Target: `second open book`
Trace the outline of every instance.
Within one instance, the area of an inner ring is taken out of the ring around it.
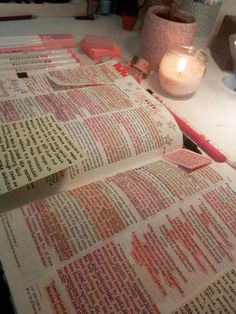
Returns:
[[[8,100],[13,112],[24,115],[52,113],[66,128],[71,135],[80,145],[87,157],[79,164],[20,190],[1,196],[3,208],[18,203],[26,205],[2,213],[0,230],[1,246],[0,256],[16,307],[19,313],[140,313],[171,313],[193,298],[187,307],[207,310],[209,305],[217,308],[234,305],[229,284],[235,279],[236,238],[235,231],[236,186],[228,172],[226,177],[216,164],[190,172],[163,159],[163,153],[182,147],[182,135],[170,113],[131,78],[117,77],[114,82],[85,88],[73,89],[67,84],[67,89]],[[205,292],[209,284],[219,279],[225,289],[220,290],[212,283],[211,294]],[[15,201],[9,205],[11,194]],[[214,299],[220,299],[221,303],[213,303]],[[230,278],[227,285],[223,277]],[[51,194],[45,198],[38,198],[46,194]],[[30,200],[37,199],[29,204],[25,204]]]

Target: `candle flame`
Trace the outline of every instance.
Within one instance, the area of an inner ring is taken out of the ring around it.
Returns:
[[[181,57],[178,62],[177,69],[177,70],[180,75],[183,71],[184,73],[184,71],[186,67],[186,62],[187,62],[186,58]]]

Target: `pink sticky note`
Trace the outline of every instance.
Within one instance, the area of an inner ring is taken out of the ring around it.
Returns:
[[[119,57],[120,55],[120,49],[118,46],[114,45],[113,44],[113,49],[96,48],[92,47],[91,46],[86,44],[84,40],[81,40],[80,42],[80,46],[83,51],[92,59],[95,61],[98,61],[102,58],[100,57],[106,56]]]
[[[99,48],[108,49],[112,50],[113,48],[113,42],[111,37],[110,36],[96,35],[92,35],[86,34],[84,38],[84,42],[85,44],[95,48]]]
[[[165,154],[164,157],[166,159],[185,168],[192,170],[196,169],[203,166],[210,164],[213,160],[208,157],[206,157],[186,149],[179,149]]]

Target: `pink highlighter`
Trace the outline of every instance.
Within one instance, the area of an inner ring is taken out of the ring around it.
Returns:
[[[169,110],[175,119],[179,127],[183,132],[185,134],[190,138],[205,152],[216,161],[219,162],[225,162],[226,160],[226,156],[223,154],[207,141],[204,137],[199,134],[193,129],[185,122],[179,117],[176,114]]]

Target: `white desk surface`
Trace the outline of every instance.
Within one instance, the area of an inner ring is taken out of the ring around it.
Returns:
[[[158,83],[158,76],[156,72],[152,72],[148,79],[143,80],[143,85],[150,88],[162,96],[168,106],[181,117],[188,121],[191,126],[201,134],[202,134],[231,159],[236,161],[236,92],[231,92],[224,88],[221,81],[223,76],[228,74],[220,70],[210,55],[209,49],[205,48],[209,58],[208,66],[206,76],[194,95],[190,98],[184,100],[172,99],[163,94]],[[4,36],[29,35],[41,33],[71,33],[79,40],[86,34],[90,33],[108,35],[112,36],[114,42],[120,46],[123,56],[131,57],[135,55],[139,54],[139,28],[137,25],[135,31],[130,32],[122,30],[122,25],[121,18],[116,15],[103,16],[99,15],[94,21],[79,21],[71,17],[67,18],[39,18],[31,20],[7,22],[1,22],[0,36]],[[203,40],[196,38],[194,42],[195,46],[204,46]],[[79,55],[83,64],[92,61],[84,55]]]

